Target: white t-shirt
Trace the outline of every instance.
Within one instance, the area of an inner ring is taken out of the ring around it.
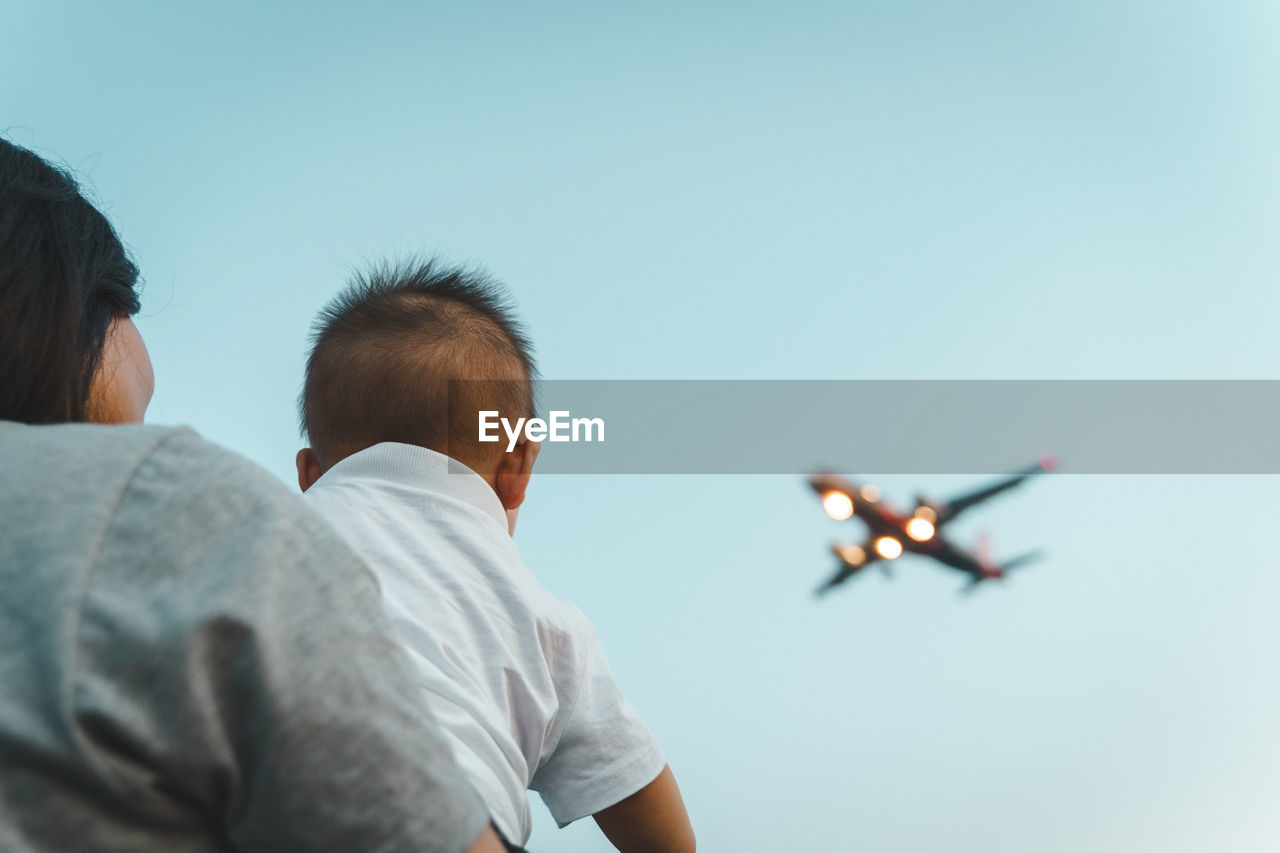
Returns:
[[[395,634],[409,653],[427,703],[466,774],[491,811],[493,820],[509,841],[525,845],[531,829],[526,788],[538,791],[560,827],[618,802],[653,781],[667,764],[657,742],[619,690],[592,625],[577,607],[545,590],[526,568],[508,532],[505,511],[493,490],[478,474],[446,456],[421,447],[384,442],[346,458],[325,473],[306,493],[312,504],[354,548],[378,578]]]

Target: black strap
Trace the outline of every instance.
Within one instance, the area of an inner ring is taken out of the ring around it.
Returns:
[[[497,834],[508,852],[509,853],[529,853],[526,849],[513,844],[507,840],[495,823],[491,822],[491,826]]]

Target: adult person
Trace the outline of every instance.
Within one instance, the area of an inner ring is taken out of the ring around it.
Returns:
[[[412,688],[407,663],[390,639],[373,579],[349,550],[299,499],[252,464],[186,430],[141,426],[154,379],[145,347],[130,317],[138,310],[137,272],[109,223],[80,193],[73,179],[29,151],[0,139],[0,851],[418,851],[493,853],[504,849]]]

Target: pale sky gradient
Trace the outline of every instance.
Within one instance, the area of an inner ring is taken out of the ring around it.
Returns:
[[[1280,294],[1280,6],[1269,2],[904,2],[661,4],[276,4],[0,2],[0,127],[9,139],[65,161],[84,175],[141,263],[148,285],[140,325],[157,367],[153,422],[190,424],[291,482],[297,439],[294,411],[309,320],[360,260],[420,250],[481,264],[510,285],[549,378],[1277,378]],[[666,747],[706,851],[863,850],[911,853],[1163,853],[1280,850],[1280,584],[1275,477],[1070,477],[1039,481],[960,524],[961,540],[990,529],[997,555],[1044,545],[1050,557],[1003,586],[961,600],[959,577],[904,559],[893,582],[867,577],[818,604],[809,592],[833,568],[826,546],[845,531],[825,517],[797,477],[548,477],[535,482],[516,538],[532,570],[593,617],[623,685]],[[590,822],[560,832],[535,803],[534,853],[606,849]],[[978,478],[881,478],[889,498],[966,488]]]

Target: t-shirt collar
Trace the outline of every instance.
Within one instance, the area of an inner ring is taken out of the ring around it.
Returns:
[[[474,470],[450,457],[425,447],[395,442],[382,442],[346,457],[325,472],[318,482],[335,482],[350,478],[371,478],[439,493],[466,503],[490,516],[506,530],[508,526],[506,512],[493,488]]]

